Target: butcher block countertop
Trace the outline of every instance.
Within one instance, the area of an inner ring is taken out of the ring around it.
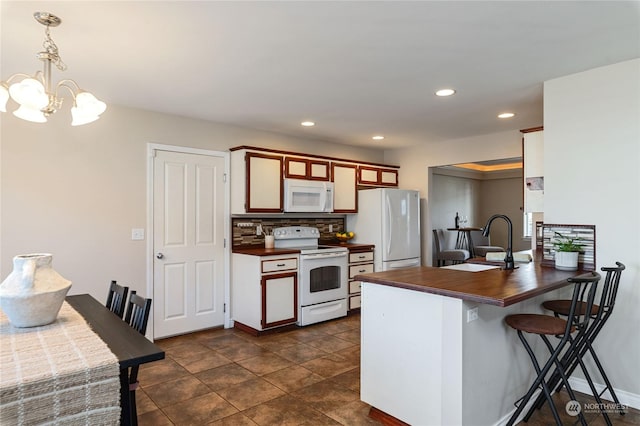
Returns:
[[[241,254],[257,256],[287,255],[288,254],[300,254],[300,248],[288,248],[284,249],[276,248],[266,248],[262,246],[259,247],[241,248],[235,248],[231,251],[235,254]]]
[[[319,243],[322,245],[326,245],[340,247],[345,247],[351,252],[368,251],[374,249],[376,245],[370,244],[366,244],[342,242],[337,242],[332,240],[326,241],[321,240]]]
[[[551,267],[544,267],[536,262],[515,264],[518,268],[510,271],[498,269],[492,269],[474,272],[432,267],[419,267],[358,275],[354,277],[355,280],[456,298],[479,303],[505,307],[568,285],[567,279],[583,272],[561,271]]]
[[[278,249],[274,248],[268,249],[263,246],[258,246],[254,247],[241,247],[233,248],[232,253],[259,256],[282,255],[291,254],[300,254],[300,248],[294,248]],[[369,244],[357,244],[333,242],[329,241],[328,242],[320,241],[320,245],[328,245],[347,248],[352,252],[365,251],[373,249],[375,245]]]

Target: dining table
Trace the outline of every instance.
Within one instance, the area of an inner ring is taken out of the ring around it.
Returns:
[[[472,231],[483,231],[483,228],[477,227],[459,227],[455,228],[447,228],[448,231],[457,232],[457,235],[455,247],[457,249],[463,249],[469,251],[470,256],[471,258],[475,257],[474,246],[471,234]]]
[[[81,423],[86,424],[112,424],[131,425],[137,423],[131,408],[131,393],[129,389],[129,368],[162,359],[166,356],[163,350],[134,329],[90,295],[80,294],[66,297],[54,323],[36,327],[22,328],[13,326],[5,314],[0,310],[0,424],[38,424],[50,422],[57,424]]]
[[[91,296],[87,294],[66,296],[66,301],[84,318],[94,331],[107,345],[118,361],[120,372],[119,377],[120,381],[121,425],[127,425],[138,424],[131,410],[129,384],[129,368],[160,360],[165,358],[165,352],[159,347],[131,327],[124,321]]]

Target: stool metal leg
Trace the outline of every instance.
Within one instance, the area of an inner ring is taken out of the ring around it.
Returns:
[[[519,416],[537,388],[542,385],[543,391],[539,398],[544,397],[549,402],[549,406],[552,412],[555,421],[558,426],[562,426],[562,422],[554,405],[548,385],[544,378],[550,370],[552,366],[556,365],[556,370],[559,363],[558,357],[568,340],[567,338],[563,338],[556,348],[554,349],[546,337],[541,335],[550,351],[551,355],[541,370],[533,351],[528,343],[521,330],[517,330],[517,333],[531,359],[535,370],[538,375],[526,394],[521,400],[516,410],[507,423],[508,426],[513,425]],[[581,424],[586,426],[586,421],[582,413],[578,413]],[[561,376],[566,383],[569,390],[570,388],[562,371]],[[575,399],[571,389],[570,396]]]
[[[515,421],[539,385],[542,385],[543,390],[543,394],[549,403],[550,408],[557,425],[562,426],[562,423],[553,403],[549,389],[544,379],[544,377],[554,361],[550,358],[547,362],[542,370],[541,370],[534,353],[523,334],[519,329],[517,333],[525,348],[531,360],[535,370],[538,375],[536,379],[523,399],[521,400],[517,410],[510,419],[507,424],[509,426],[513,425]],[[552,350],[552,359],[554,355]]]

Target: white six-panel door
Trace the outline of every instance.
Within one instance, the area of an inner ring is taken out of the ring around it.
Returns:
[[[154,339],[221,325],[224,321],[224,184],[225,159],[221,157],[157,150],[154,159],[153,206],[154,286],[153,297]]]

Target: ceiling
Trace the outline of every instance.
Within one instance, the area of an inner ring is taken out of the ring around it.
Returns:
[[[31,17],[34,11],[48,11],[62,18],[62,25],[50,31],[69,70],[63,73],[54,69],[54,81],[69,77],[110,105],[120,105],[338,143],[388,149],[543,125],[542,103],[543,81],[609,64],[640,57],[640,2],[579,1],[575,2],[483,2],[399,2],[332,2],[318,1],[278,2],[54,1],[0,1],[1,79],[17,72],[32,73],[41,67],[34,54],[41,50],[45,29]],[[435,97],[433,92],[444,87],[456,88],[456,95],[446,98]],[[514,118],[499,120],[496,115],[507,110],[517,113]],[[317,126],[306,128],[299,125],[302,120],[313,120]],[[370,139],[376,133],[386,136],[381,142]]]

